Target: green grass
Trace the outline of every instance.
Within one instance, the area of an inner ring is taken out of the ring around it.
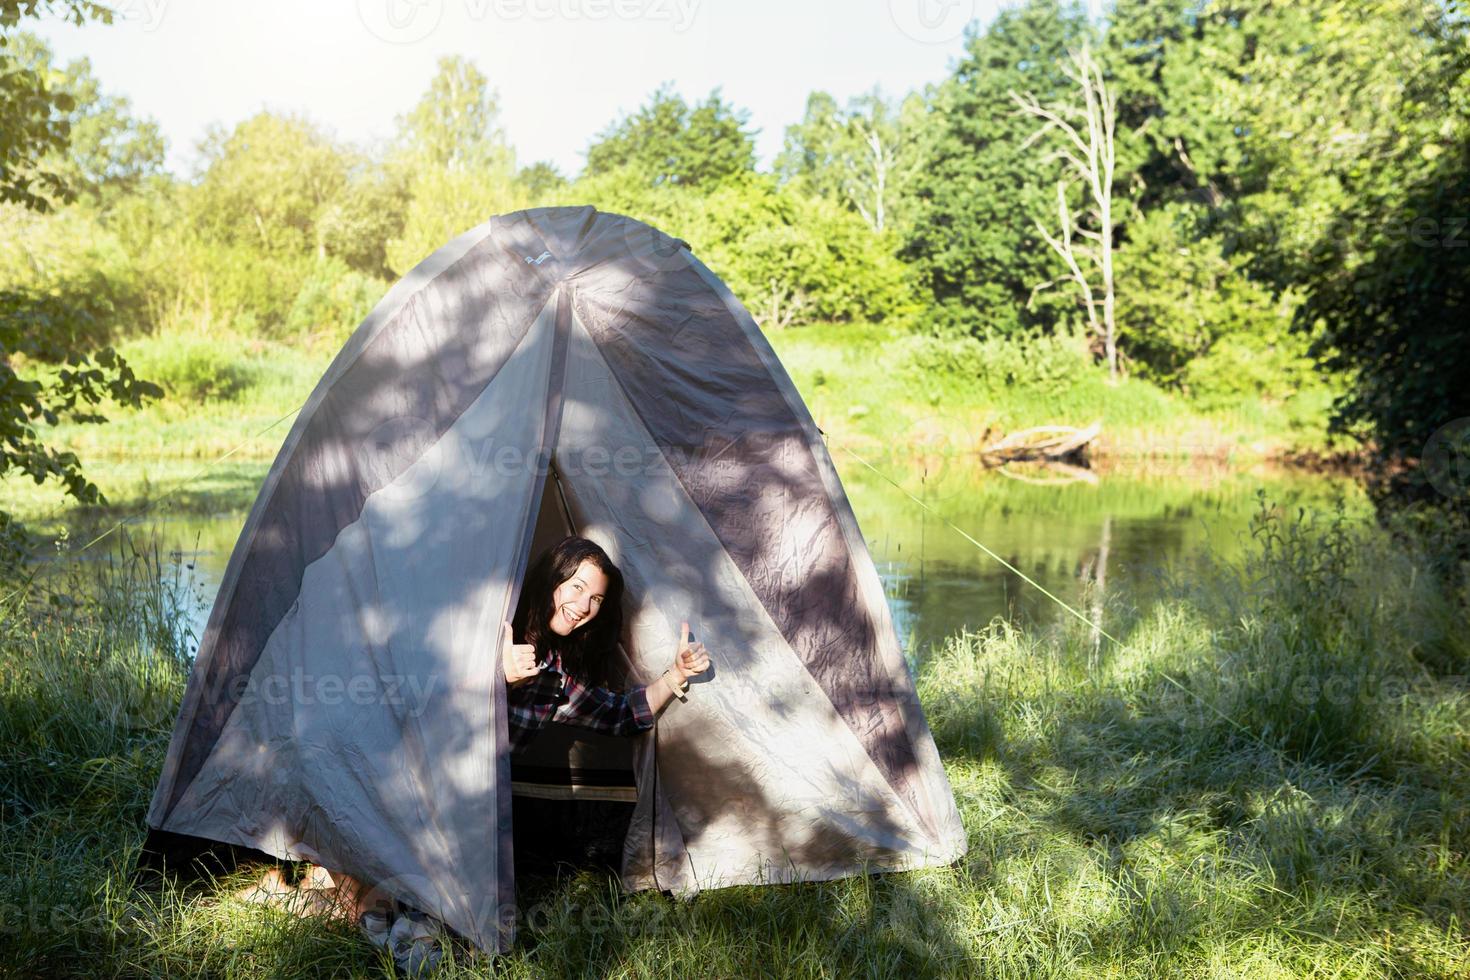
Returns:
[[[139,376],[159,384],[166,394],[138,409],[103,406],[108,421],[101,425],[66,423],[42,429],[48,442],[77,452],[85,465],[89,459],[210,460],[229,452],[234,460],[271,460],[289,431],[294,411],[304,403],[336,351],[301,348],[258,338],[220,334],[162,333],[134,338],[117,345],[119,350]],[[51,369],[37,368],[38,377]]]
[[[820,425],[832,438],[871,448],[916,442],[939,445],[950,451],[973,452],[1008,432],[1040,425],[1086,425],[1100,420],[1103,432],[1092,448],[1097,454],[1118,457],[1208,457],[1244,460],[1278,457],[1327,447],[1325,423],[1332,393],[1324,387],[1305,390],[1279,400],[1243,396],[1206,411],[1188,399],[1133,377],[1112,385],[1101,368],[1087,366],[1078,341],[1061,337],[1032,343],[1001,341],[982,343],[929,341],[879,325],[827,324],[769,333],[768,337]]]
[[[1104,423],[1096,452],[1115,457],[1229,458],[1236,463],[1325,447],[1326,389],[1302,392],[1280,404],[1250,397],[1209,413],[1196,410],[1188,401],[1135,378],[1111,386],[1099,369],[1085,367],[1073,342],[1060,339],[1030,347],[1010,342],[957,350],[879,325],[830,324],[773,332],[770,339],[820,425],[836,443],[867,451],[914,445],[930,453],[970,454],[1004,433],[1033,425]],[[165,484],[191,461],[210,462],[227,454],[231,466],[255,463],[262,474],[335,351],[228,334],[173,331],[132,338],[118,347],[140,376],[159,383],[167,394],[140,409],[102,408],[109,421],[102,425],[62,424],[41,429],[48,444],[76,452],[84,464],[123,461],[114,479],[119,504],[136,504],[130,492],[143,478]],[[32,518],[65,502],[54,484],[36,488],[11,479],[0,483],[0,508]],[[248,505],[250,495],[238,490],[226,497],[228,507]]]
[[[1445,551],[1340,515],[1316,520],[1262,511],[1249,558],[1173,584],[1173,599],[1132,620],[1125,606],[1109,613],[1117,646],[1082,624],[1027,634],[1002,624],[949,638],[923,665],[919,690],[969,832],[970,853],[953,867],[816,884],[719,890],[684,904],[650,894],[624,895],[599,875],[524,885],[525,926],[516,950],[495,963],[468,958],[442,976],[769,976],[1464,977],[1470,970],[1470,689],[1463,627],[1470,597],[1446,578]],[[108,562],[81,563],[49,580],[51,601],[5,602],[0,631],[0,975],[384,975],[384,962],[348,929],[243,905],[229,896],[236,879],[153,893],[131,891],[126,881],[182,684],[188,637],[179,637],[175,573],[156,551],[119,542]]]

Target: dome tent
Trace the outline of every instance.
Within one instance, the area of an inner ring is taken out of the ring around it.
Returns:
[[[620,872],[625,887],[673,890],[806,880],[951,863],[966,847],[957,810],[903,659],[879,579],[818,430],[755,322],[726,287],[679,242],[633,219],[584,207],[535,209],[496,217],[442,247],[398,283],[347,341],[307,401],[266,478],[231,556],[201,642],[147,821],[157,835],[220,842],[344,870],[435,916],[488,951],[514,938],[511,797],[574,791],[587,781],[519,780],[510,754],[498,647],[531,555],[569,531],[601,543],[626,576],[621,660],[629,683],[653,681],[672,658],[682,619],[712,653],[714,668],[663,715],[655,732],[619,741],[630,813]],[[570,772],[586,764],[574,739],[550,734],[535,742]]]

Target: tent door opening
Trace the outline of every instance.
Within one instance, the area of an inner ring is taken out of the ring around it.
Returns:
[[[625,840],[637,797],[631,739],[610,736],[574,726],[552,723],[542,730],[532,742],[512,755],[512,819],[515,867],[518,875],[552,875],[558,866],[595,867],[620,871]],[[553,466],[544,484],[527,565],[546,549],[577,529]]]

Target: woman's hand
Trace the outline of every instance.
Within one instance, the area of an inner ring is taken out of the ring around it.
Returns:
[[[503,673],[508,686],[517,686],[539,675],[540,669],[536,662],[535,648],[532,644],[513,644],[513,631],[510,623],[505,621],[502,648]]]
[[[682,683],[708,670],[711,662],[708,654],[703,644],[698,642],[689,644],[689,629],[687,621],[681,624],[681,635],[671,672]]]

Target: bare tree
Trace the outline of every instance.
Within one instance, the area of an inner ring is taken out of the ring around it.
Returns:
[[[877,121],[861,116],[854,116],[850,124],[857,139],[863,147],[863,159],[860,164],[848,160],[850,178],[847,189],[850,199],[860,214],[875,231],[881,234],[886,226],[886,206],[888,175],[894,164],[895,148],[892,141],[885,139],[886,134]]]
[[[849,100],[843,108],[827,93],[813,93],[803,122],[787,129],[786,148],[775,166],[786,175],[806,177],[816,191],[852,207],[875,233],[882,234],[894,221],[894,202],[903,184],[912,177],[915,168],[914,135],[910,115],[919,110],[907,99],[894,103],[877,90]]]
[[[1063,161],[1063,177],[1057,182],[1058,233],[1052,234],[1038,218],[1037,226],[1044,240],[1067,264],[1069,275],[1037,285],[1031,296],[1062,281],[1073,281],[1080,292],[1093,335],[1101,338],[1111,380],[1118,379],[1113,262],[1114,225],[1112,214],[1112,193],[1115,163],[1116,94],[1106,85],[1102,69],[1087,46],[1070,52],[1062,71],[1080,89],[1081,103],[1041,104],[1034,94],[1009,93],[1021,112],[1042,120],[1043,125],[1026,140],[1025,147],[1031,146],[1055,129],[1063,135],[1063,145],[1047,159]],[[1084,214],[1072,214],[1067,197],[1068,188],[1078,180],[1085,186],[1090,206]]]

